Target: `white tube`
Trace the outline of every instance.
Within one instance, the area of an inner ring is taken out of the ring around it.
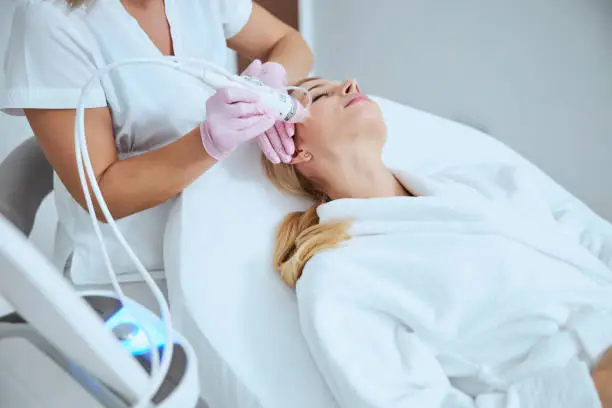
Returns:
[[[100,230],[87,184],[87,178],[101,210],[113,231],[135,265],[139,273],[151,290],[159,306],[163,323],[165,327],[165,340],[163,357],[160,366],[159,354],[151,334],[148,330],[147,325],[141,325],[151,348],[151,368],[152,382],[150,390],[136,403],[135,407],[144,408],[150,406],[150,401],[156,393],[167,374],[173,354],[172,325],[169,308],[160,289],[133,252],[118,229],[106,205],[96,180],[90,159],[85,138],[84,99],[96,78],[93,78],[86,86],[83,91],[77,112],[75,127],[75,148],[77,156],[77,166],[90,218],[96,234],[100,243],[111,283],[120,300],[128,313],[130,310],[129,305],[120,286],[113,268]],[[84,166],[87,174],[84,173],[83,167]]]
[[[113,267],[97,220],[91,195],[88,186],[88,181],[104,218],[156,299],[160,309],[161,318],[165,328],[165,338],[164,351],[160,365],[159,354],[151,336],[147,331],[146,325],[141,325],[151,346],[152,372],[151,389],[136,403],[135,408],[147,408],[166,376],[173,356],[173,331],[169,308],[161,291],[153,279],[127,242],[115,222],[106,204],[96,179],[88,151],[85,133],[85,113],[84,100],[95,82],[113,70],[123,66],[132,65],[155,64],[177,70],[194,77],[209,87],[215,89],[233,86],[241,86],[255,90],[262,97],[262,102],[277,113],[279,120],[292,120],[297,112],[296,106],[298,102],[286,93],[229,73],[219,67],[204,60],[168,57],[163,59],[131,59],[111,64],[97,71],[82,89],[75,121],[75,148],[77,167],[86,204],[95,233],[101,246],[105,264],[114,290],[129,313],[129,308]],[[183,66],[176,64],[180,61],[194,65]],[[309,99],[308,107],[311,102],[309,93],[304,90]]]

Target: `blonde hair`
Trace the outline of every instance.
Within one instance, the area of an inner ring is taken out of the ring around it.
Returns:
[[[69,7],[72,8],[78,8],[94,0],[65,0]]]
[[[348,221],[320,224],[316,209],[319,205],[330,200],[328,196],[320,191],[292,165],[286,164],[273,164],[262,155],[262,163],[265,169],[267,176],[274,185],[281,190],[297,196],[303,196],[313,199],[314,203],[308,210],[289,213],[282,221],[277,230],[275,247],[273,257],[273,266],[287,285],[294,287],[301,276],[305,264],[319,251],[336,247],[340,243],[350,238],[346,232],[350,224]]]

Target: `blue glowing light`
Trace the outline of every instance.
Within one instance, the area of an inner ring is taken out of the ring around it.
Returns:
[[[117,327],[124,324],[130,325],[134,327],[134,331],[125,339],[119,339],[122,345],[127,348],[132,355],[136,356],[149,353],[151,349],[149,342],[145,333],[134,319],[122,308],[106,321],[106,326],[112,330]],[[165,342],[163,332],[156,327],[150,327],[147,331],[152,340],[153,343],[158,349],[164,346]]]

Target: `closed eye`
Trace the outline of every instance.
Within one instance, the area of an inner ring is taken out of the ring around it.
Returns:
[[[322,92],[313,98],[312,103],[314,103],[320,99],[321,97],[325,96],[329,96],[329,93],[326,91],[324,91]]]

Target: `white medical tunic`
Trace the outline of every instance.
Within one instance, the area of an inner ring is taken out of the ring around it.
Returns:
[[[12,20],[8,47],[4,63],[5,89],[0,91],[0,109],[9,114],[22,115],[24,108],[70,109],[77,107],[82,87],[100,67],[129,58],[164,58],[160,51],[118,0],[95,0],[89,5],[73,10],[68,8],[64,0],[21,0],[17,5]],[[159,66],[139,65],[119,68],[97,82],[85,100],[86,108],[109,106],[112,114],[116,147],[121,159],[159,148],[174,141],[198,125],[205,118],[205,101],[212,93],[190,77],[175,70]],[[165,0],[166,14],[170,24],[175,56],[206,59],[220,66],[227,66],[226,39],[238,33],[248,21],[252,5],[250,0]],[[55,192],[59,223],[56,244],[56,262],[62,269],[70,258],[71,276],[75,283],[103,283],[107,281],[99,248],[87,214],[70,196],[56,177]],[[163,271],[163,233],[171,202],[120,220],[119,226],[148,270]],[[112,260],[123,280],[133,280],[135,269],[105,225],[104,232]]]

